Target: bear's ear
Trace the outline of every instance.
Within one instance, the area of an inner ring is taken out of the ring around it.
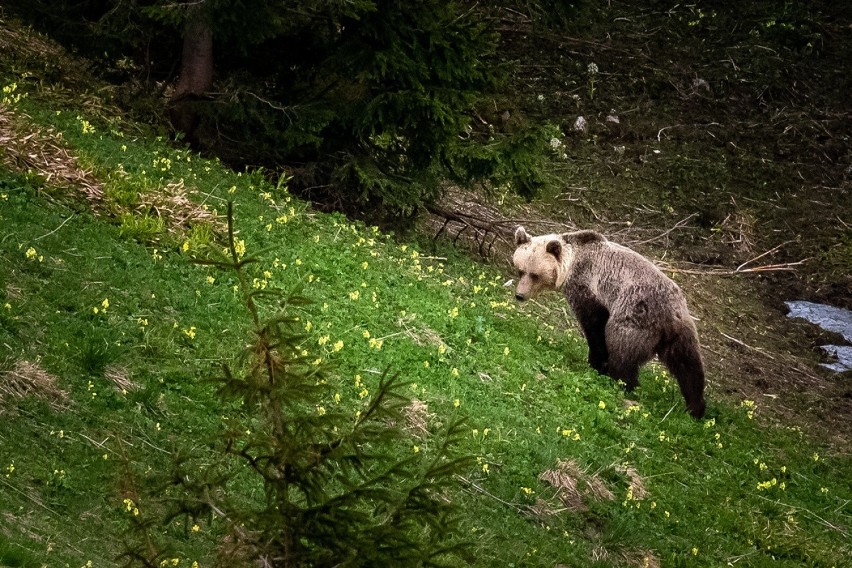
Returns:
[[[516,247],[530,242],[531,238],[527,233],[523,226],[518,226],[515,232],[515,241]]]
[[[546,252],[554,256],[557,261],[561,261],[562,247],[561,243],[557,240],[552,240],[547,243],[546,248]]]

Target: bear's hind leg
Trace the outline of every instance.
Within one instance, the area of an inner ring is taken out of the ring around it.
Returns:
[[[606,331],[606,341],[609,354],[609,369],[607,374],[614,379],[624,382],[627,392],[631,391],[638,386],[638,376],[640,367],[650,359],[653,353],[653,347],[656,342],[656,338],[649,330],[636,328],[610,319]]]

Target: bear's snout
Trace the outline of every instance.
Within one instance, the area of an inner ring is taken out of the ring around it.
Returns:
[[[517,293],[516,292],[515,297],[517,301],[522,302],[527,300],[527,296],[521,293]]]

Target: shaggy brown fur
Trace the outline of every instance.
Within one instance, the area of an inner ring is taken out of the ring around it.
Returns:
[[[609,241],[598,233],[589,230],[557,235],[530,237],[521,226],[515,232],[516,250],[512,259],[520,274],[515,297],[522,302],[544,291],[562,289],[580,324],[589,346],[589,364],[600,373],[624,382],[628,391],[638,386],[638,369],[656,355],[676,378],[690,413],[698,419],[705,413],[704,386],[705,379],[696,330],[680,288],[647,259],[628,248]]]

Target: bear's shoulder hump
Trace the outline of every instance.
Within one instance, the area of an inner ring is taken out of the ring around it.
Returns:
[[[606,238],[602,235],[594,230],[583,230],[564,234],[563,239],[566,243],[576,245],[586,245],[594,243],[601,243],[606,242]]]

